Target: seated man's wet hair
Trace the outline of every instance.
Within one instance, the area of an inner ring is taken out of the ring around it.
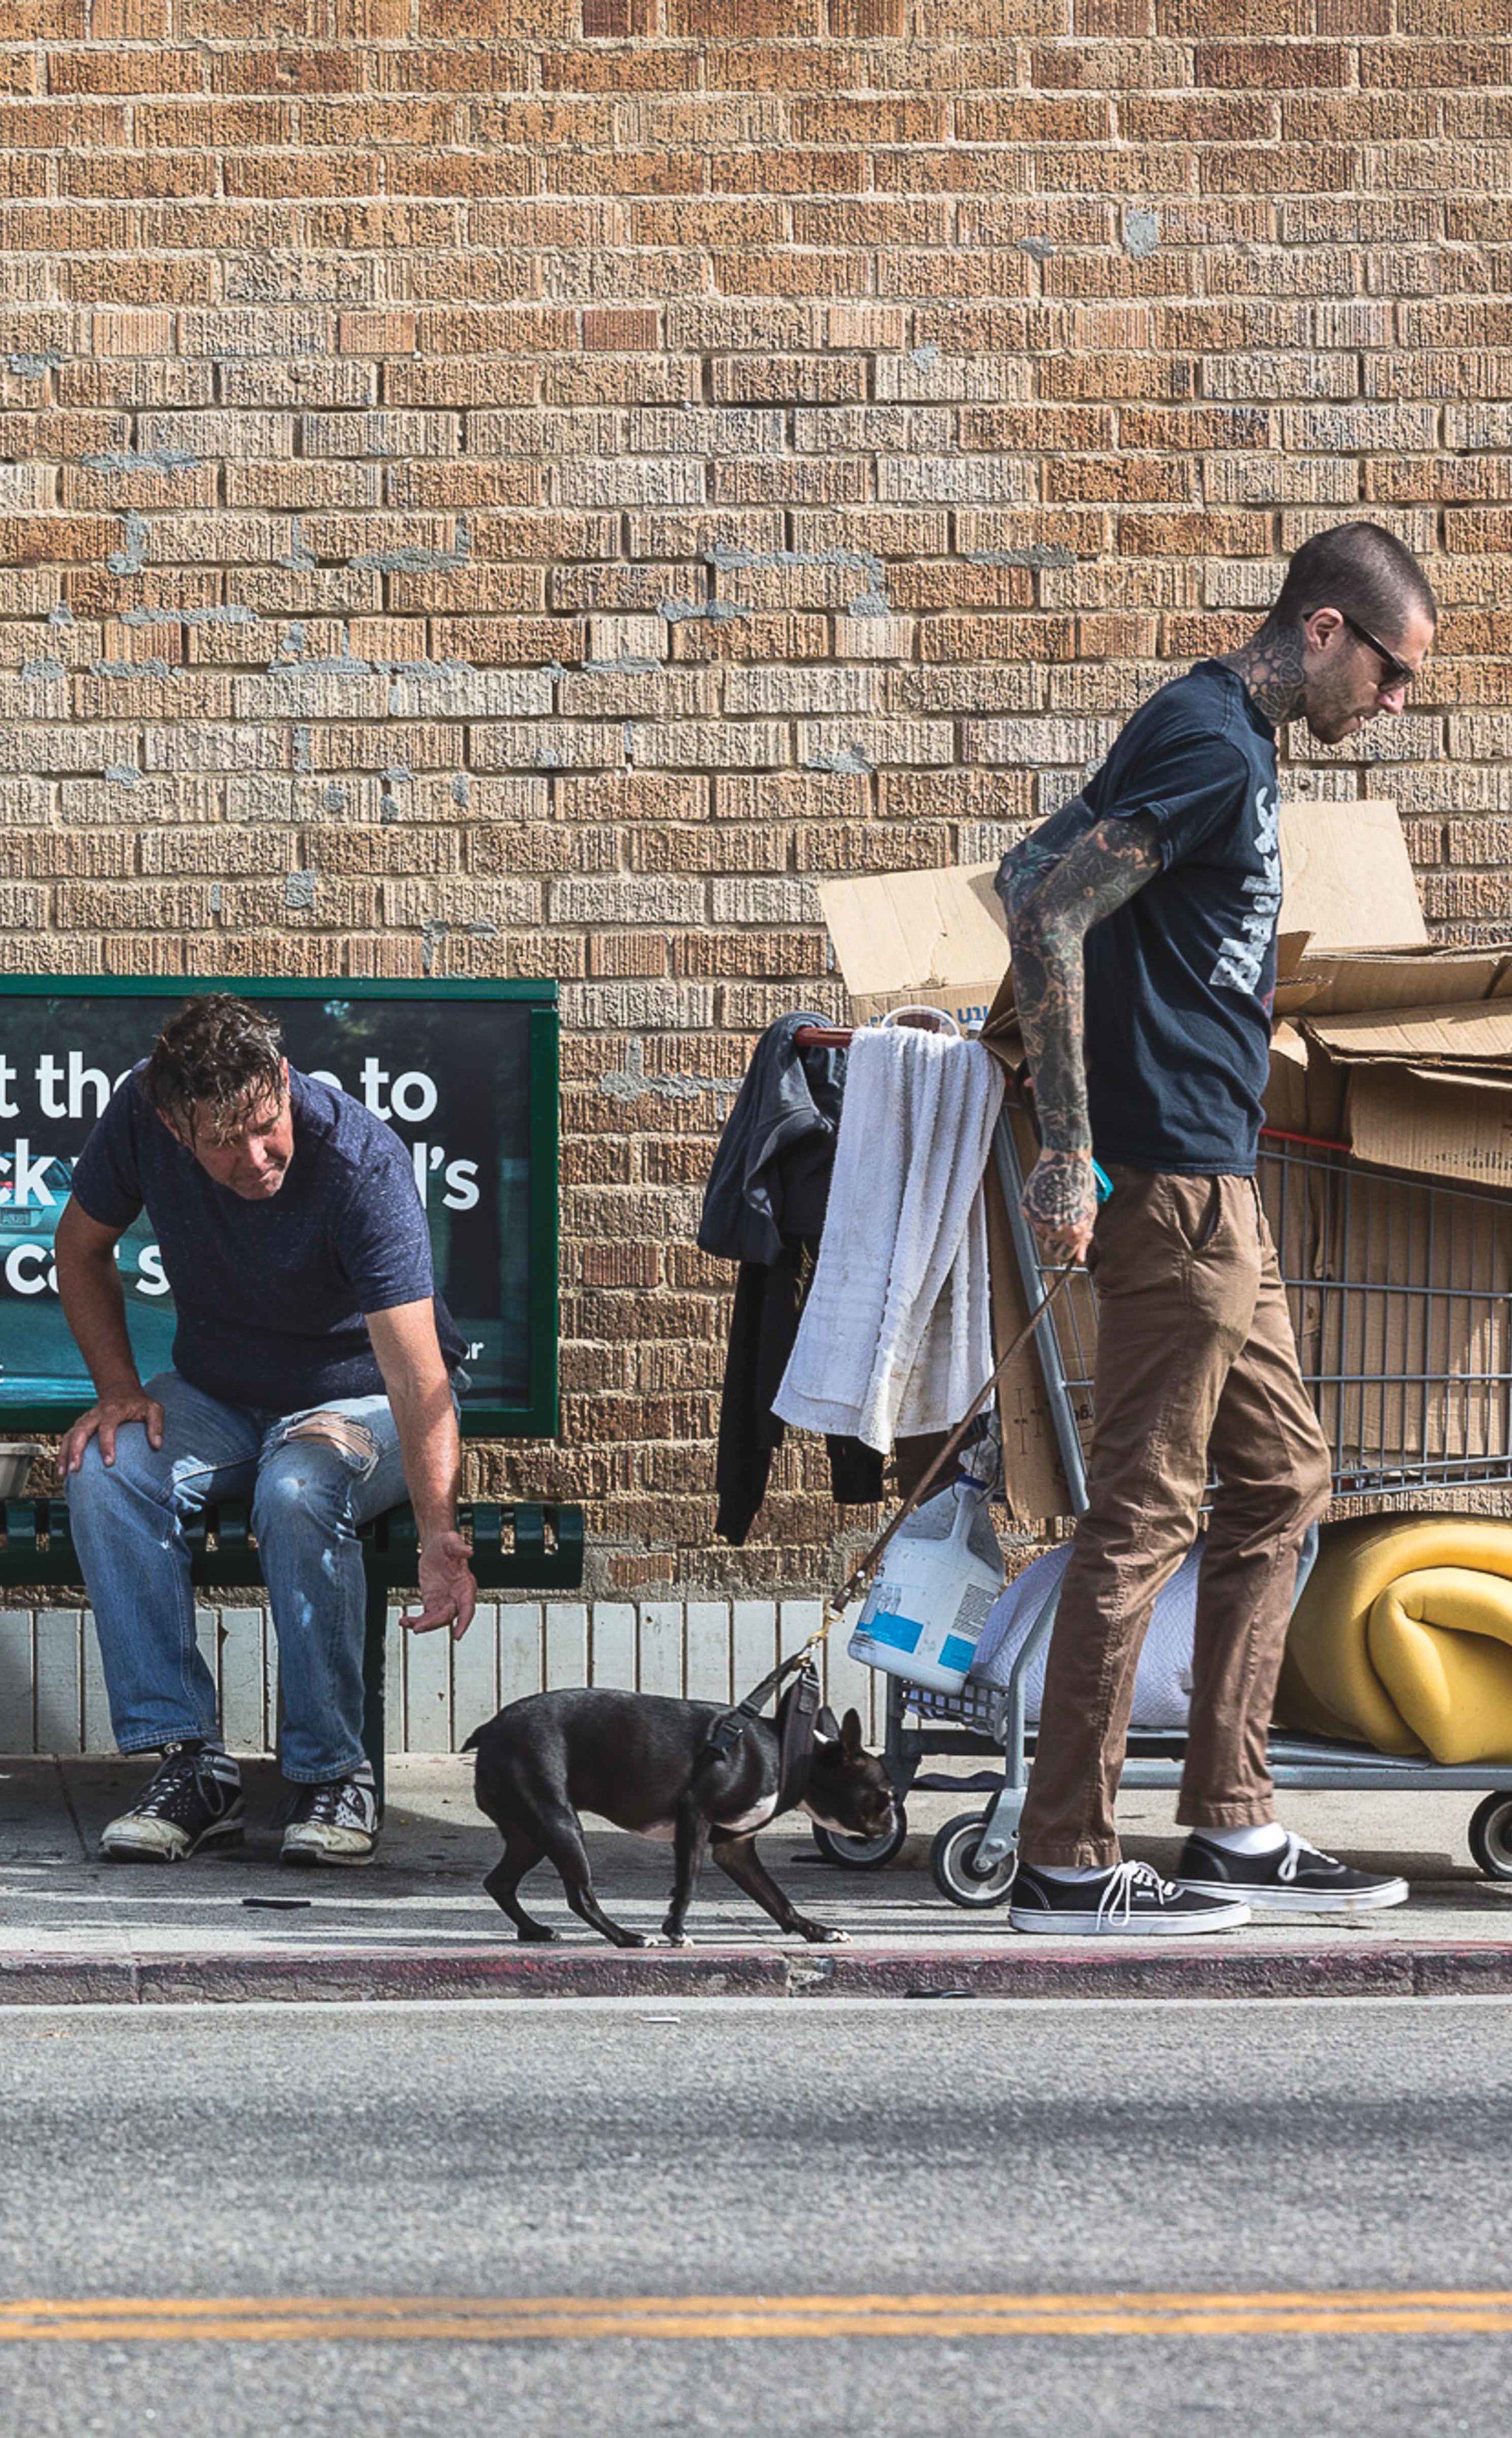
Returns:
[[[163,1027],[142,1074],[146,1098],[182,1139],[192,1144],[202,1130],[216,1143],[228,1142],[271,1105],[281,1105],[284,1095],[282,1034],[276,1020],[258,1007],[227,992],[190,998]]]
[[[1384,528],[1361,520],[1314,535],[1295,552],[1268,622],[1271,626],[1300,627],[1316,609],[1331,607],[1388,638],[1399,632],[1402,619],[1415,609],[1436,627],[1439,610],[1430,583],[1411,551]]]

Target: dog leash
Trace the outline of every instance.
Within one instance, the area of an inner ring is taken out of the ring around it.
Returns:
[[[720,1758],[733,1747],[748,1722],[758,1717],[767,1699],[790,1673],[806,1668],[818,1683],[813,1654],[822,1646],[856,1594],[866,1588],[892,1540],[961,1446],[970,1428],[1007,1370],[1021,1352],[1075,1272],[1067,1266],[1044,1296],[973,1401],[965,1416],[886,1528],[853,1568],[843,1584],[826,1600],[820,1625],[799,1649],[785,1657],[739,1703],[713,1722],[704,1751]]]

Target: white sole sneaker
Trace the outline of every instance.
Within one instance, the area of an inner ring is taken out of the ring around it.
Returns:
[[[1268,1914],[1304,1914],[1344,1917],[1361,1915],[1402,1904],[1408,1900],[1411,1887],[1404,1880],[1393,1879],[1360,1892],[1322,1893],[1288,1887],[1244,1889],[1243,1905],[1254,1911]],[[1221,1898],[1232,1892],[1227,1886],[1183,1877],[1174,1883],[1190,1893]]]
[[[1100,1919],[1086,1911],[1062,1913],[1016,1912],[1011,1908],[1009,1919],[1013,1931],[1030,1934],[1126,1939],[1136,1938],[1204,1935],[1242,1928],[1253,1918],[1247,1901],[1217,1904],[1211,1912],[1202,1915],[1152,1912],[1147,1917],[1123,1920]]]
[[[279,1858],[282,1864],[307,1868],[326,1865],[359,1868],[375,1861],[375,1841],[359,1832],[326,1829],[315,1835],[296,1828],[286,1831]]]
[[[171,1864],[208,1850],[225,1850],[243,1843],[243,1823],[240,1818],[210,1826],[195,1840],[181,1827],[167,1820],[146,1817],[111,1823],[100,1835],[99,1853],[104,1860],[119,1863]]]

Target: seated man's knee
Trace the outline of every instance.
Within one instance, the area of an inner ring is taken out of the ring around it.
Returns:
[[[260,1469],[253,1505],[254,1528],[260,1536],[304,1518],[330,1531],[350,1522],[352,1490],[377,1461],[377,1443],[364,1424],[338,1412],[308,1417],[289,1427]]]
[[[171,1464],[162,1450],[152,1450],[144,1423],[128,1422],[118,1427],[113,1463],[106,1463],[97,1435],[88,1441],[78,1470],[65,1477],[64,1489],[68,1506],[74,1512],[105,1510],[125,1496],[135,1493],[164,1494],[172,1493]]]

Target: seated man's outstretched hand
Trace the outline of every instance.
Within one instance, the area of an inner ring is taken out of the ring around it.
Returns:
[[[79,1470],[90,1440],[97,1434],[102,1460],[109,1466],[114,1463],[116,1433],[123,1424],[135,1422],[145,1424],[150,1445],[155,1450],[162,1448],[164,1433],[164,1410],[162,1404],[140,1390],[132,1394],[102,1399],[78,1419],[64,1437],[60,1447],[60,1466],[65,1478]]]
[[[417,1613],[402,1615],[400,1622],[409,1632],[425,1633],[449,1625],[453,1640],[462,1638],[471,1621],[477,1602],[477,1586],[471,1572],[469,1548],[462,1534],[454,1529],[431,1536],[426,1542],[418,1564],[420,1608]]]

